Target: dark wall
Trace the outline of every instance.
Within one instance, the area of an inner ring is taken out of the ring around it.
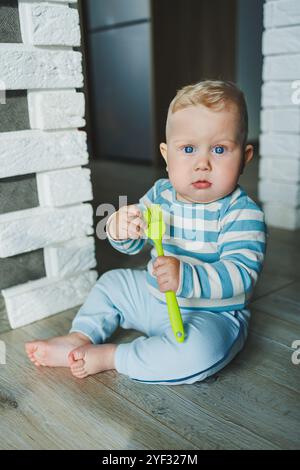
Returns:
[[[261,106],[262,72],[263,61],[262,48],[263,20],[263,8],[264,0],[238,0],[238,7],[237,38],[236,42],[237,58],[237,85],[244,91],[248,107],[249,121],[249,133],[248,140],[252,142],[258,141],[260,132],[260,112]]]
[[[156,149],[160,141],[165,141],[165,122],[169,104],[178,89],[185,85],[205,79],[220,79],[235,80],[236,14],[236,0],[152,0],[153,46],[156,129],[157,142]],[[162,158],[157,154],[158,161],[163,164]]]

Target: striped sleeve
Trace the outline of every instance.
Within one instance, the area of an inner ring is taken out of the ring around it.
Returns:
[[[237,200],[226,212],[221,221],[221,228],[218,239],[219,260],[213,263],[201,262],[195,265],[180,260],[180,280],[176,295],[186,298],[229,299],[244,293],[249,299],[262,269],[266,248],[266,241],[267,229],[264,219],[264,213],[250,198],[246,197]]]
[[[112,238],[109,232],[109,227],[113,213],[108,219],[106,225],[106,231],[107,237],[111,245],[118,251],[125,254],[132,255],[138,254],[143,248],[147,242],[147,237],[137,239],[133,239],[117,240]],[[160,182],[163,180],[159,180],[138,200],[140,201],[136,204],[142,212],[151,204],[155,202],[157,195],[157,191],[160,186]]]

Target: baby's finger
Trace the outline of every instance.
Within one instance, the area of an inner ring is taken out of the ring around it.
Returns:
[[[132,217],[133,216],[141,216],[141,212],[139,208],[135,205],[129,205],[128,207],[127,205],[128,216]]]
[[[140,235],[140,229],[135,220],[136,219],[132,219],[127,221],[127,228],[129,235],[133,238],[138,238]]]
[[[158,256],[153,263],[153,264],[155,267],[164,266],[166,263],[166,257],[164,256]]]
[[[147,224],[146,223],[142,218],[138,217],[137,218],[129,220],[128,223],[128,228],[130,224],[131,225],[137,230],[142,232],[147,228]]]
[[[128,232],[129,238],[134,239],[136,239],[140,238],[140,234],[138,230],[134,227],[130,226],[128,230]]]
[[[119,210],[122,220],[126,221],[131,220],[136,217],[140,215],[138,211],[135,212],[134,209],[130,208],[130,206],[124,206]]]
[[[169,271],[163,267],[157,267],[159,268],[154,268],[154,274],[158,277],[160,278],[162,276],[169,276]]]

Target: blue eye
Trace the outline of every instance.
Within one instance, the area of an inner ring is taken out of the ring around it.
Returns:
[[[219,154],[223,154],[225,150],[223,146],[215,146],[214,149],[215,149],[215,153]]]
[[[185,146],[184,149],[185,153],[189,154],[192,153],[193,153],[194,149],[194,147],[192,146]]]

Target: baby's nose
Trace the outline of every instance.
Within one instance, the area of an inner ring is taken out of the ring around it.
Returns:
[[[202,157],[198,159],[195,165],[195,170],[200,169],[210,169],[210,162],[208,157],[206,156],[202,156]]]

